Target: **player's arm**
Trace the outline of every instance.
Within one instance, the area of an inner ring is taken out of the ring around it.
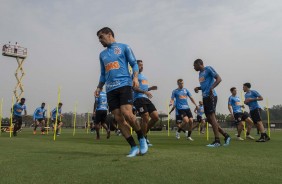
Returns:
[[[106,81],[105,74],[105,67],[102,61],[101,56],[100,54],[100,68],[101,72],[100,76],[99,83],[96,90],[95,91],[94,95],[97,97],[98,97]]]
[[[174,111],[176,107],[174,106],[173,106],[169,113],[170,114]]]
[[[27,116],[27,111],[25,107],[24,110],[24,116]]]
[[[253,101],[262,101],[263,99],[263,98],[259,93],[255,91],[254,93],[256,94],[254,94],[255,96],[256,97],[252,98],[245,99],[245,104]]]
[[[231,105],[229,103],[228,105],[228,109],[230,113],[232,118],[234,119],[233,109]]]
[[[216,79],[212,86],[211,85],[211,89],[212,91],[215,87],[219,86],[218,85],[222,80],[222,78],[217,74],[214,78]]]
[[[133,87],[139,87],[138,77],[139,71],[139,70],[136,58],[135,57],[133,52],[129,46],[126,46],[125,51],[125,56],[129,64],[132,68],[133,74]]]
[[[197,108],[195,108],[194,111],[194,113],[198,114],[197,113]]]
[[[97,103],[97,99],[95,99],[93,110],[92,119],[93,121],[96,114]]]
[[[33,114],[33,119],[35,122],[35,119],[38,109],[36,109]]]
[[[201,88],[200,85],[199,87],[195,87],[194,89],[195,93],[196,93],[200,92],[198,91],[202,89]]]
[[[148,88],[148,91],[155,90],[157,90],[157,86],[152,86]]]
[[[199,108],[194,99],[192,96],[189,96],[190,99],[193,104],[195,105],[196,109],[198,109]]]
[[[143,90],[138,87],[133,87],[133,89],[135,92],[142,93],[146,95],[150,98],[151,98],[154,96],[148,91]]]

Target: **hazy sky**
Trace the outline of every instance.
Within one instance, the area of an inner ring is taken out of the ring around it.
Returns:
[[[97,30],[105,26],[111,27],[115,33],[117,42],[125,43],[131,46],[137,58],[144,60],[144,73],[148,78],[151,85],[156,85],[160,88],[153,93],[154,96],[152,100],[160,111],[167,111],[167,105],[172,90],[176,88],[176,79],[184,78],[185,86],[192,94],[197,101],[201,99],[201,95],[194,93],[192,89],[198,85],[198,73],[193,70],[193,61],[198,58],[202,58],[206,65],[212,65],[224,81],[215,89],[219,95],[218,112],[227,113],[227,99],[230,95],[229,88],[235,86],[241,91],[243,82],[251,82],[254,89],[258,90],[262,96],[269,99],[270,105],[281,104],[282,100],[281,90],[282,46],[282,0],[268,0],[204,1],[184,0],[180,1],[120,0],[105,0],[101,1],[83,0],[47,1],[25,0],[2,0],[0,8],[0,44],[19,41],[20,45],[28,48],[28,57],[24,66],[26,73],[24,80],[25,94],[29,115],[44,101],[52,108],[56,105],[58,86],[62,86],[63,112],[73,111],[75,102],[78,101],[78,112],[92,111],[94,99],[93,94],[98,82],[100,69],[99,62],[99,54],[103,49],[96,36]],[[11,104],[12,92],[16,83],[14,72],[17,66],[16,59],[0,56],[0,98],[4,97],[4,115],[8,115]],[[260,105],[265,106],[264,100]]]

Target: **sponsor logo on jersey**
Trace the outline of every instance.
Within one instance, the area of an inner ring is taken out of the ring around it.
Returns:
[[[179,95],[179,99],[186,99],[188,97],[185,95]]]
[[[109,72],[110,70],[119,69],[120,67],[119,62],[117,61],[113,61],[115,62],[111,62],[109,63],[105,66],[106,72]]]
[[[147,80],[143,80],[140,82],[144,85],[148,85],[148,81]]]
[[[204,77],[200,77],[199,80],[200,83],[205,81],[205,78]]]

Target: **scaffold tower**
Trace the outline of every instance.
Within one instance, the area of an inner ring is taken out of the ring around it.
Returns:
[[[20,100],[24,93],[24,87],[22,82],[25,75],[25,73],[23,67],[24,62],[27,57],[27,48],[21,47],[17,44],[13,45],[9,44],[5,44],[4,46],[3,44],[2,55],[4,56],[16,58],[16,60],[18,64],[18,66],[15,72],[15,75],[17,82],[16,86],[13,92],[18,103]]]

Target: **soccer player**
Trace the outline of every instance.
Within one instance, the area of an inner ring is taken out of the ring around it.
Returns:
[[[195,107],[194,111],[197,115],[197,120],[199,124],[200,128],[200,133],[203,134],[204,134],[204,131],[203,131],[206,124],[205,119],[206,118],[203,118],[204,113],[204,109],[203,102],[201,101],[199,101],[199,107],[198,109],[196,108]]]
[[[253,122],[250,117],[248,113],[242,111],[242,108],[244,108],[244,105],[242,105],[240,99],[237,95],[237,89],[234,87],[233,86],[230,90],[230,91],[232,95],[229,97],[228,102],[228,108],[232,117],[235,122],[237,126],[238,133],[237,136],[237,140],[241,140],[239,141],[245,140],[240,136],[244,127],[243,122],[244,121],[248,124],[247,129],[247,136],[245,136],[249,139],[254,140],[254,139],[250,134],[250,132],[252,128]]]
[[[111,138],[110,137],[110,130],[107,125],[106,122],[106,121],[108,110],[107,96],[105,92],[101,91],[99,97],[96,97],[95,100],[94,106],[92,119],[93,119],[95,125],[96,133],[96,139],[99,140],[100,138],[100,133],[101,125],[104,127],[107,132],[107,139]]]
[[[58,105],[58,113],[57,111],[57,107],[54,108],[51,112],[51,121],[52,121],[54,125],[54,129],[56,128],[56,132],[55,132],[57,136],[60,136],[60,128],[62,127],[63,123],[61,119],[63,117],[62,112],[62,105],[64,105],[60,102]],[[57,128],[56,126],[55,128],[56,117],[56,113],[57,115]]]
[[[131,147],[130,153],[126,157],[133,157],[139,154],[139,149],[134,140],[127,125],[128,122],[130,125],[137,134],[140,145],[140,152],[143,156],[148,150],[148,146],[140,126],[137,122],[136,116],[132,112],[132,105],[133,101],[132,92],[132,87],[139,87],[138,76],[138,67],[136,59],[131,49],[128,45],[116,42],[114,37],[114,33],[109,27],[105,27],[96,32],[100,42],[106,49],[100,53],[100,63],[101,71],[99,83],[95,92],[95,96],[98,97],[104,84],[106,84],[107,102],[108,100],[109,110],[114,116],[116,120],[123,135]],[[133,72],[133,79],[131,78],[128,66],[129,64],[132,68]]]
[[[34,125],[34,129],[33,133],[34,135],[36,134],[36,130],[40,123],[41,125],[41,134],[44,135],[45,133],[45,115],[46,111],[45,107],[45,103],[42,103],[40,108],[39,106],[35,111],[33,115]]]
[[[193,116],[190,108],[188,104],[187,98],[189,97],[191,101],[196,107],[198,110],[198,107],[193,98],[190,92],[185,88],[184,87],[184,83],[183,79],[179,79],[177,80],[178,88],[174,90],[173,91],[171,96],[170,107],[173,103],[174,105],[174,98],[176,103],[176,108],[178,112],[181,117],[183,122],[179,125],[180,129],[184,129],[185,124],[189,124],[187,140],[193,141],[192,137],[191,137],[193,126]],[[180,133],[179,129],[176,134],[180,134]],[[176,135],[177,137],[179,136],[177,135]]]
[[[147,134],[150,129],[159,121],[159,116],[157,110],[154,105],[151,101],[150,99],[154,96],[149,92],[152,90],[157,90],[157,86],[155,86],[149,87],[148,82],[148,80],[142,72],[143,72],[143,61],[141,60],[137,60],[139,71],[138,77],[139,87],[135,87],[133,88],[134,92],[134,106],[137,110],[139,114],[141,117],[141,128],[149,146],[153,146],[149,142],[147,138]]]
[[[194,61],[194,68],[198,73],[199,71],[199,77],[200,87],[197,87],[194,89],[197,94],[201,89],[202,91],[204,110],[207,120],[212,126],[215,138],[215,140],[213,143],[206,145],[209,147],[217,147],[221,146],[220,142],[219,133],[221,133],[225,138],[225,142],[224,146],[226,146],[230,144],[231,137],[222,129],[217,121],[215,113],[216,112],[217,96],[217,95],[214,89],[221,81],[222,80],[220,76],[218,74],[213,68],[209,66],[205,67],[203,61],[200,59],[198,59]]]
[[[261,116],[261,108],[258,103],[258,101],[262,101],[263,99],[263,98],[257,91],[253,90],[251,90],[251,85],[250,83],[246,83],[244,84],[243,85],[243,90],[245,93],[245,99],[244,103],[249,106],[250,111],[250,115],[254,123],[257,127],[258,128],[260,133],[261,133],[261,137],[255,142],[265,142],[270,140],[269,136],[267,134],[262,121]]]
[[[182,129],[180,126],[182,122],[182,119],[181,114],[180,116],[177,110],[175,104],[176,104],[174,101],[174,104],[172,108],[169,113],[170,115],[175,109],[175,113],[176,125],[178,128],[178,130],[176,132],[176,139],[180,139],[180,135],[181,131],[184,132],[186,137],[188,136],[188,131],[185,131],[185,129]]]
[[[22,123],[22,113],[24,110],[24,116],[28,115],[27,114],[27,112],[25,102],[25,98],[21,98],[20,102],[19,103],[15,103],[13,107],[13,121],[14,125],[13,132],[13,136],[17,136],[17,131],[21,129]]]

